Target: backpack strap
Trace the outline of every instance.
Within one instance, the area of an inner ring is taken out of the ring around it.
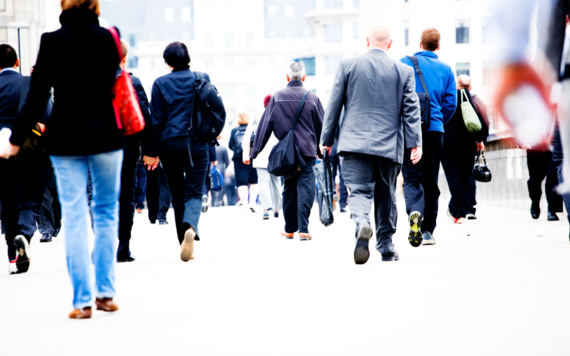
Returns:
[[[308,95],[310,91],[307,91],[301,99],[294,118],[291,128],[292,131],[295,131],[296,126],[300,113]]]
[[[429,94],[427,86],[424,79],[422,70],[420,68],[418,58],[415,56],[407,56],[410,60],[414,66],[414,67],[419,78],[422,86],[428,99],[429,99]]]

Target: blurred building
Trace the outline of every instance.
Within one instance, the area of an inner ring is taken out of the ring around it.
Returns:
[[[487,102],[491,85],[488,19],[490,15],[482,0],[235,0],[103,0],[103,19],[110,25],[117,25],[132,47],[129,65],[131,71],[141,78],[149,94],[153,82],[157,77],[169,73],[161,54],[167,44],[173,41],[181,41],[188,45],[192,60],[191,69],[207,72],[221,93],[231,122],[239,112],[244,111],[252,116],[262,111],[262,98],[286,85],[285,77],[287,64],[294,60],[303,62],[307,70],[307,88],[316,92],[326,106],[338,64],[342,59],[362,53],[366,50],[367,29],[375,22],[381,21],[389,24],[393,30],[394,44],[389,54],[396,59],[418,51],[421,31],[429,27],[437,27],[442,35],[440,58],[450,64],[456,74],[469,74],[472,78],[474,90]]]

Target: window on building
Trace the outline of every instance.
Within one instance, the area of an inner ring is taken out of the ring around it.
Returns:
[[[228,69],[233,69],[235,65],[235,62],[233,57],[229,58],[228,57],[225,61],[225,68]]]
[[[456,76],[465,75],[470,75],[470,63],[457,63],[456,66]]]
[[[227,31],[225,37],[225,44],[227,48],[233,48],[234,44],[234,35],[232,31]]]
[[[326,70],[327,74],[335,74],[342,58],[342,56],[327,56],[325,57],[326,65]]]
[[[255,68],[255,59],[253,58],[247,58],[245,62],[246,66],[246,68],[250,69]]]
[[[6,0],[0,0],[0,11],[6,11]]]
[[[0,42],[7,42],[8,40],[8,33],[7,28],[0,28]]]
[[[267,8],[267,12],[270,18],[276,18],[277,14],[277,10],[276,6],[270,6]]]
[[[128,42],[130,47],[135,47],[136,45],[136,35],[134,34],[129,34],[128,38]]]
[[[358,23],[353,23],[352,25],[353,35],[353,39],[358,39],[359,37],[359,27]]]
[[[353,8],[358,8],[359,6],[359,0],[353,0]]]
[[[128,60],[128,68],[132,68],[134,69],[138,68],[138,57],[129,57]]]
[[[211,69],[215,68],[215,62],[213,58],[206,58],[205,61],[205,68],[207,69]]]
[[[468,44],[469,42],[469,27],[470,25],[469,20],[457,20],[456,25],[456,43],[459,44]]]
[[[492,41],[492,37],[491,31],[492,33],[491,26],[491,21],[493,21],[489,18],[483,18],[482,21],[482,42],[485,43],[489,43]]]
[[[173,23],[174,21],[174,13],[173,8],[165,8],[164,12],[165,18],[165,22],[168,23]]]
[[[292,30],[289,30],[285,31],[285,38],[290,39],[292,39],[294,36],[294,32]]]
[[[205,32],[205,47],[208,48],[212,48],[214,45],[214,34],[212,31],[209,31]]]
[[[343,6],[343,0],[325,0],[325,8],[329,9],[338,8],[342,8]]]
[[[342,23],[337,23],[339,24],[328,24],[324,25],[325,37],[325,41],[330,43],[333,42],[342,42]]]
[[[184,23],[189,23],[191,20],[191,8],[189,7],[184,7],[182,8],[181,17],[181,21]]]
[[[294,7],[292,6],[285,6],[285,16],[288,18],[292,18],[294,15]]]
[[[316,70],[315,57],[310,57],[306,58],[300,58],[293,60],[296,62],[302,62],[305,67],[305,72],[307,76],[312,76],[316,75]]]
[[[248,47],[250,48],[255,46],[255,36],[254,32],[250,31],[249,31],[247,32],[246,33],[246,47]]]

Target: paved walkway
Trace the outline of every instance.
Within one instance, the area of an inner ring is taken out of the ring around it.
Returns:
[[[150,225],[144,214],[136,216],[132,246],[137,262],[117,266],[118,303],[121,309],[115,315],[95,311],[92,320],[68,320],[72,294],[65,265],[63,236],[48,244],[32,243],[32,265],[29,274],[11,276],[0,270],[0,355],[380,355],[570,355],[570,246],[567,222],[532,221],[527,210],[480,206],[478,220],[454,227],[443,214],[436,235],[437,245],[412,248],[407,242],[407,223],[400,203],[399,229],[394,242],[402,260],[395,263],[384,263],[374,250],[367,265],[355,266],[353,260],[353,227],[347,214],[336,214],[337,223],[326,229],[321,225],[314,209],[311,224],[313,242],[287,241],[278,236],[282,220],[261,221],[261,214],[242,214],[235,208],[211,209],[201,220],[202,241],[196,243],[196,259],[188,263],[180,262],[172,215],[168,226]]]

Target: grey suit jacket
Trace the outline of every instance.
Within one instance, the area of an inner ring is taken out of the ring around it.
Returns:
[[[347,152],[360,153],[384,157],[401,164],[403,163],[404,148],[410,148],[422,146],[421,120],[419,103],[415,90],[415,76],[412,68],[389,57],[385,51],[374,49],[362,55],[341,61],[335,78],[330,100],[324,118],[321,141],[326,146],[333,145],[343,106],[345,110],[345,115],[339,131],[338,153]]]

